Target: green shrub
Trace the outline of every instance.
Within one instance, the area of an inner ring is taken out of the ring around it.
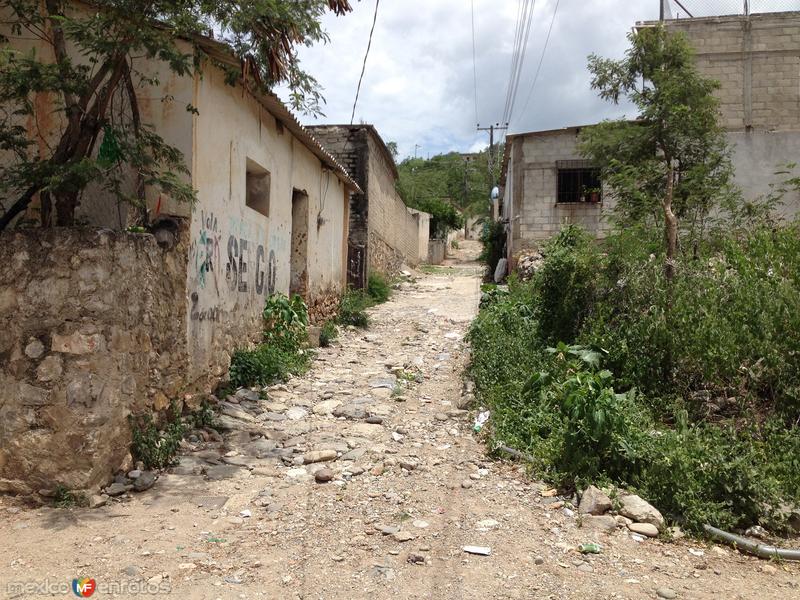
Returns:
[[[270,296],[267,300],[263,311],[264,327],[264,341],[277,345],[288,351],[296,351],[307,340],[307,328],[309,321],[308,311],[304,301],[299,295],[295,295],[290,299],[281,293],[277,293]]]
[[[367,328],[369,324],[369,318],[365,311],[374,304],[368,294],[361,290],[350,290],[344,294],[340,303],[337,321],[342,325],[348,326],[349,325],[362,328]]]
[[[386,276],[380,273],[370,273],[367,285],[367,293],[372,300],[376,303],[383,303],[387,301],[391,294],[390,284]]]
[[[281,293],[268,297],[263,313],[264,323],[264,342],[252,350],[242,349],[236,350],[232,355],[229,376],[231,385],[238,387],[266,386],[277,381],[285,381],[289,376],[302,373],[308,367],[309,355],[301,348],[307,338],[308,312],[305,304],[301,297],[296,295],[291,300]]]
[[[253,350],[236,350],[231,358],[230,377],[231,383],[237,387],[263,387],[279,381],[285,381],[292,375],[301,374],[308,366],[308,355],[302,351],[282,348],[279,344],[269,343],[263,343]]]
[[[323,326],[320,333],[320,347],[326,347],[330,346],[331,342],[338,337],[338,330],[334,321],[327,321]]]
[[[800,414],[800,295],[800,233],[797,226],[778,230],[758,229],[740,240],[727,236],[716,240],[698,259],[681,259],[671,287],[664,279],[659,260],[631,261],[624,267],[615,271],[616,283],[606,274],[606,296],[594,305],[589,321],[580,337],[583,342],[599,345],[609,350],[609,365],[626,385],[635,386],[653,396],[676,395],[684,397],[694,417],[708,407],[692,403],[691,398],[718,399],[736,398],[740,404],[755,402],[769,410],[777,410],[789,416]]]
[[[468,334],[473,349],[470,370],[480,400],[493,412],[486,429],[490,442],[523,450],[540,476],[569,489],[591,481],[608,482],[636,490],[689,530],[700,532],[704,523],[734,529],[760,523],[777,532],[785,525],[777,507],[800,505],[800,310],[800,237],[795,226],[781,229],[757,229],[745,234],[719,234],[679,258],[674,281],[666,282],[658,237],[632,229],[612,236],[601,252],[578,233],[569,230],[548,245],[543,266],[530,283],[511,281],[507,295],[486,287],[481,309]]]
[[[53,496],[54,505],[58,508],[67,509],[76,506],[79,502],[79,497],[73,492],[61,484],[58,484],[55,489]]]
[[[146,469],[163,469],[173,464],[186,428],[177,405],[173,403],[171,407],[169,418],[162,429],[158,428],[151,414],[147,413],[137,416],[129,417],[132,434],[131,454],[134,460],[143,462]]]
[[[594,289],[599,262],[598,254],[592,242],[586,233],[576,226],[567,226],[542,249],[546,259],[534,276],[534,287],[536,291],[534,302],[541,326],[541,332],[546,341],[553,344],[574,339],[594,299]]]
[[[479,260],[487,265],[487,279],[492,279],[494,275],[497,265],[500,259],[505,257],[506,236],[505,225],[500,221],[489,220],[483,225],[479,239],[482,244],[482,250],[479,256]]]

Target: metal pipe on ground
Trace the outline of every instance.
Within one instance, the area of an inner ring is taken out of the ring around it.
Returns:
[[[800,561],[800,550],[776,548],[776,547],[755,542],[747,538],[732,534],[706,524],[704,526],[705,531],[714,537],[734,545],[736,548],[755,555],[761,558]]]

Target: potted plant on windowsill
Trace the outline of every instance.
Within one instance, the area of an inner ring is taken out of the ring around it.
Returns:
[[[588,195],[588,199],[589,203],[596,204],[600,202],[601,198],[601,188],[587,188]]]

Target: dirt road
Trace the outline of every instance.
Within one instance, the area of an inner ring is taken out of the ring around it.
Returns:
[[[225,408],[225,443],[194,443],[173,473],[162,475],[150,491],[121,498],[100,509],[27,508],[11,498],[0,499],[4,551],[0,563],[0,596],[24,598],[75,596],[69,586],[79,575],[95,579],[98,590],[93,598],[133,598],[156,594],[183,599],[279,599],[432,598],[436,599],[649,598],[800,598],[799,567],[758,561],[727,548],[691,541],[635,541],[625,529],[607,533],[589,530],[555,498],[542,498],[543,486],[528,478],[518,465],[490,460],[470,428],[475,412],[461,412],[462,373],[469,354],[462,338],[477,309],[479,286],[477,265],[469,263],[431,270],[396,292],[390,302],[371,310],[371,329],[346,331],[332,348],[321,350],[309,374],[269,390],[266,401],[243,396]],[[603,553],[586,557],[575,551],[578,543],[599,541]],[[491,556],[468,555],[463,546],[489,546]],[[333,461],[309,462],[336,456]]]

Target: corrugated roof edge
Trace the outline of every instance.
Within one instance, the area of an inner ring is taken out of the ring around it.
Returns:
[[[278,96],[271,92],[255,90],[247,86],[243,86],[262,106],[280,122],[324,164],[331,168],[342,182],[356,192],[362,193],[361,188],[332,154],[326,150],[323,146],[283,103]],[[194,37],[192,41],[196,42],[209,56],[225,64],[239,68],[241,67],[241,62],[225,43],[200,35]]]

